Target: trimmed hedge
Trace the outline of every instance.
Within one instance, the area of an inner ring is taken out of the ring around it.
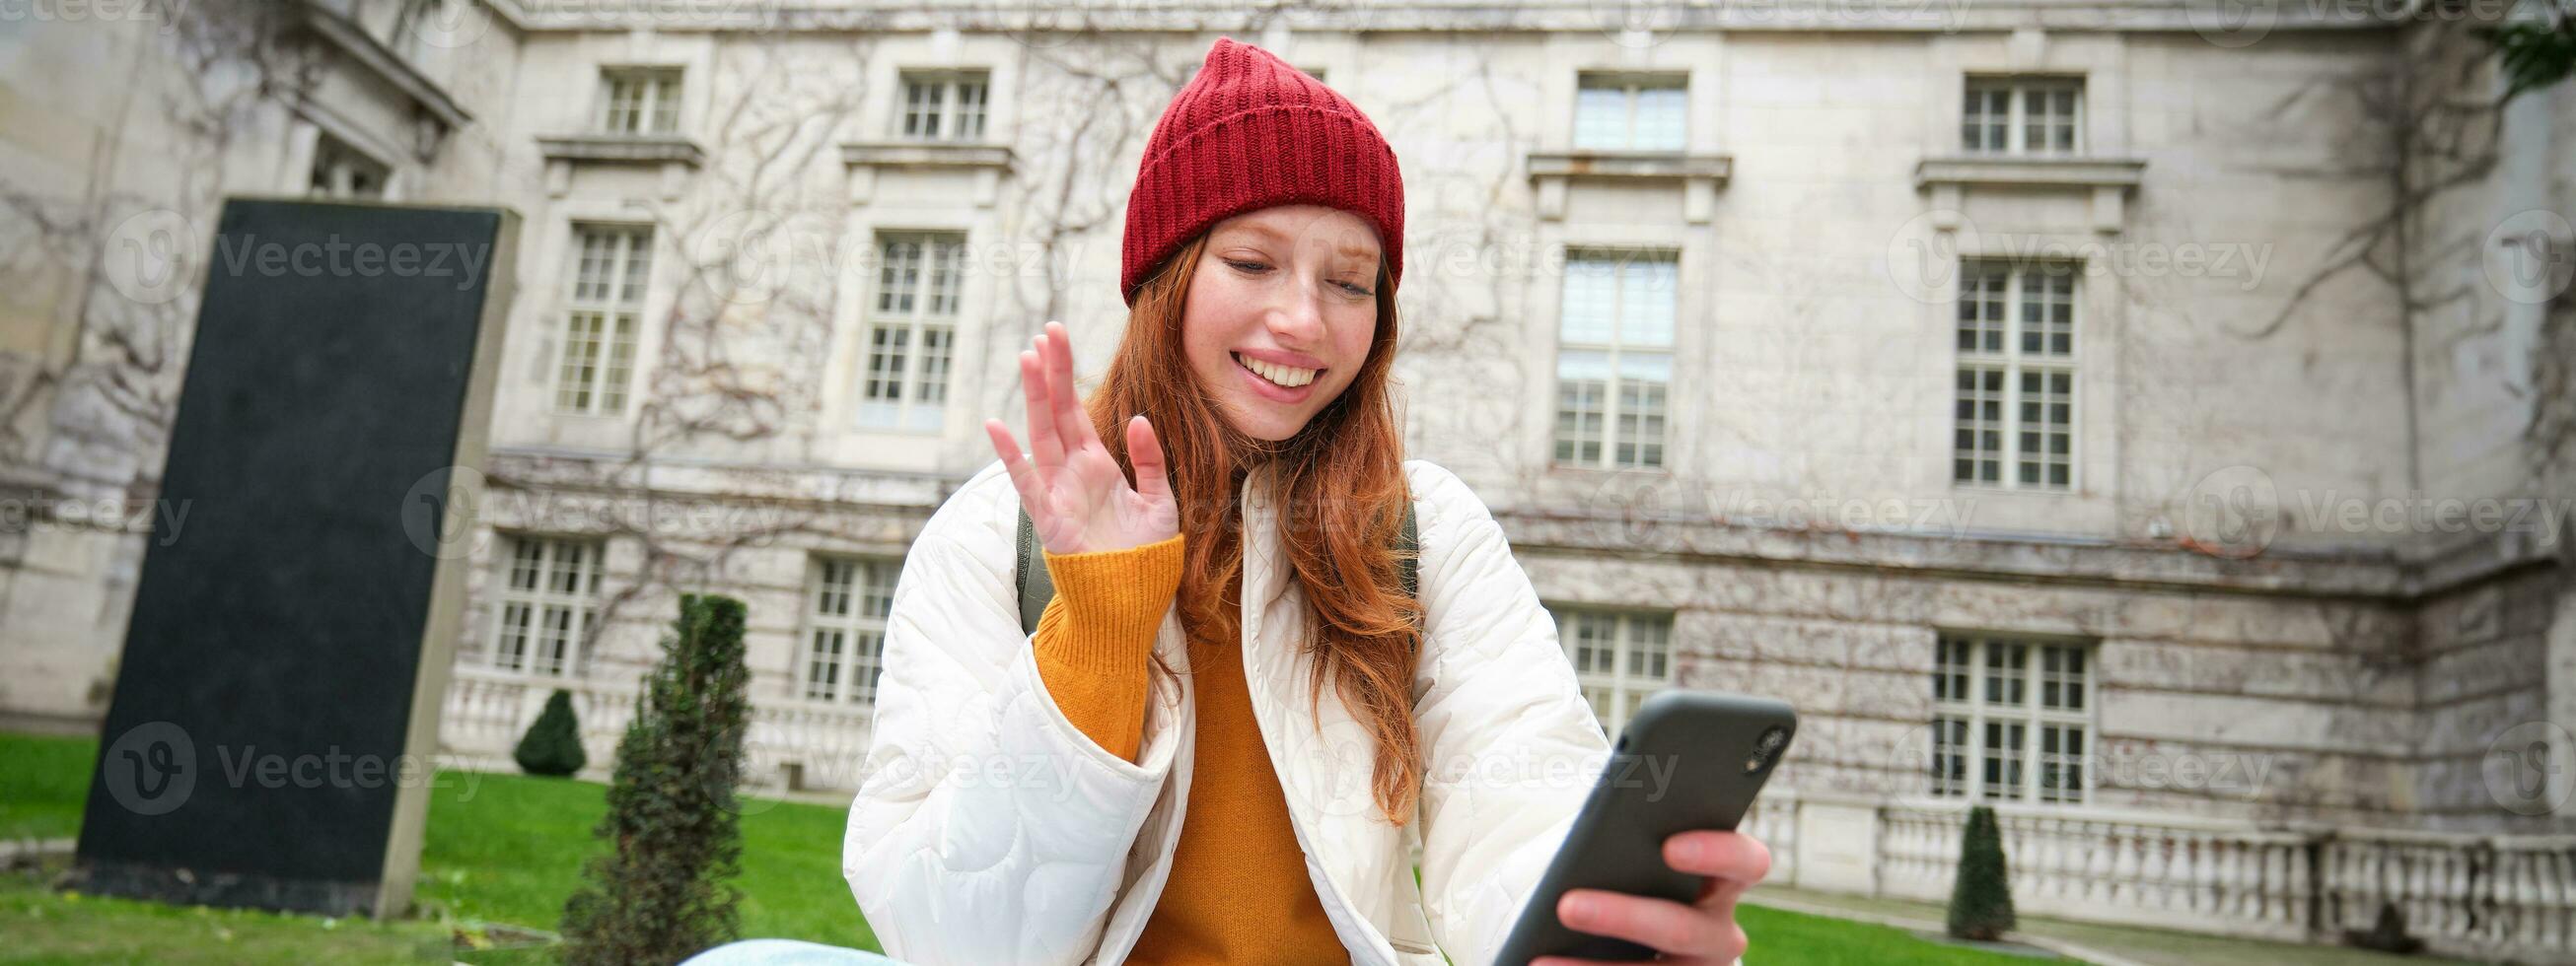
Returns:
[[[1993,942],[2016,926],[2016,916],[2008,886],[2006,860],[1995,815],[1989,806],[1974,806],[1967,817],[1953,891],[1948,910],[1947,931],[1954,938]]]
[[[514,750],[513,757],[525,773],[538,776],[567,777],[578,773],[588,762],[580,738],[579,725],[567,690],[555,689]]]

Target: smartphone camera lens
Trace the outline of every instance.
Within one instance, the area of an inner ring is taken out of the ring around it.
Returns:
[[[1769,765],[1788,740],[1785,727],[1775,725],[1765,731],[1756,741],[1754,753],[1745,761],[1744,772],[1750,774],[1758,772]]]

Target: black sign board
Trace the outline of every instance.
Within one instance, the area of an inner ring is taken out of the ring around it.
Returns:
[[[157,521],[144,561],[80,836],[74,877],[84,891],[192,903],[389,917],[408,906],[433,773],[437,718],[462,607],[464,541],[440,540],[450,502],[467,499],[481,463],[509,290],[517,218],[506,211],[237,199],[228,202],[205,256],[206,283],[158,496],[176,511]]]

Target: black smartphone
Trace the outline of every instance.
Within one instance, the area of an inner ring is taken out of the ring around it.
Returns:
[[[1607,960],[1653,960],[1656,950],[1622,939],[1579,932],[1566,927],[1557,915],[1558,900],[1569,889],[1587,888],[1691,902],[1699,895],[1703,877],[1673,870],[1663,857],[1663,842],[1674,834],[1695,829],[1735,830],[1793,739],[1798,721],[1792,707],[1778,700],[1710,691],[1668,690],[1651,696],[1626,725],[1583,808],[1496,957],[1496,966],[1523,966],[1536,956],[1560,955]]]

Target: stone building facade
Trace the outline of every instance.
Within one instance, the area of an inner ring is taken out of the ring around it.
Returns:
[[[97,719],[151,517],[155,476],[216,198],[279,192],[511,207],[525,216],[485,498],[459,539],[476,573],[444,731],[460,756],[501,757],[551,689],[571,689],[603,763],[680,591],[712,588],[750,601],[757,776],[781,786],[847,791],[860,779],[878,628],[908,539],[950,490],[989,460],[980,420],[1017,417],[1012,351],[1048,319],[1065,319],[1095,372],[1124,319],[1115,287],[1122,200],[1158,111],[1217,33],[1259,42],[1350,95],[1391,136],[1410,198],[1400,362],[1409,449],[1464,476],[1500,516],[1610,729],[1658,688],[1720,688],[1789,698],[1805,725],[1757,820],[1789,882],[1900,895],[1944,895],[1963,803],[2000,806],[2026,910],[2325,941],[2392,904],[2441,949],[2488,955],[2563,955],[2576,920],[2567,800],[2576,780],[2576,455],[2576,312],[2567,293],[2576,184],[2576,95],[2563,85],[2506,99],[2471,25],[2509,13],[2456,4],[2234,8],[2118,2],[1266,7],[877,4],[782,0],[656,5],[449,0],[243,5],[206,1],[120,19],[26,23],[0,35],[8,225],[0,227],[0,389],[9,403],[0,478],[27,509],[0,542],[0,708],[24,718]],[[59,85],[107,64],[130,85]]]

